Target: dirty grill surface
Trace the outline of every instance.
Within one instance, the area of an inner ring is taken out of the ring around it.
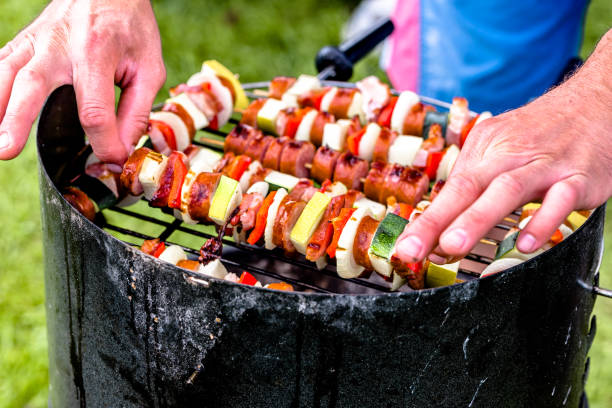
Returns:
[[[352,279],[343,279],[338,276],[334,265],[328,265],[324,270],[318,270],[314,263],[308,261],[302,256],[295,258],[287,258],[280,249],[269,251],[262,247],[245,244],[236,244],[232,239],[225,239],[222,261],[230,272],[240,273],[243,269],[256,276],[263,284],[280,280],[290,283],[298,290],[307,292],[368,294],[388,292],[390,284],[374,272],[367,277]],[[211,227],[191,226],[170,217],[172,212],[157,209],[153,211],[142,204],[125,208],[113,207],[103,211],[102,215],[97,218],[96,223],[108,232],[115,234],[127,244],[139,246],[144,239],[158,238],[172,245],[180,245],[189,254],[197,258],[199,248],[205,240],[217,235]],[[507,217],[487,234],[465,259],[461,261],[458,279],[465,281],[478,278],[481,272],[493,259],[498,245],[510,228],[517,223],[519,214],[517,211]],[[193,141],[195,145],[206,147],[221,151],[218,141],[222,141],[227,134],[239,122],[239,117],[233,117],[223,129],[218,131],[208,129],[199,131]],[[424,101],[444,110],[450,106],[446,103],[424,97]],[[268,82],[245,84],[246,90],[266,89]],[[347,87],[351,83],[332,81],[323,81],[327,85]],[[252,99],[262,96],[256,91],[247,93]],[[147,229],[155,230],[158,234],[149,234],[142,232]],[[404,285],[399,291],[411,291],[408,285]],[[132,229],[127,225],[135,225]],[[169,216],[164,217],[162,212]]]

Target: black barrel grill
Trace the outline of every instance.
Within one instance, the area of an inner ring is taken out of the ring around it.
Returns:
[[[340,280],[331,266],[321,271],[302,259],[288,259],[280,253],[226,242],[224,261],[230,271],[248,270],[263,282],[282,280],[293,284],[299,292],[289,293],[244,286],[201,276],[147,256],[131,245],[155,236],[182,246],[192,255],[212,230],[184,225],[157,210],[150,212],[145,205],[104,210],[92,224],[63,199],[59,188],[79,170],[87,147],[78,119],[73,88],[63,86],[49,98],[40,119],[38,133],[50,371],[50,401],[54,407],[87,406],[222,406],[241,407],[450,406],[551,407],[584,405],[583,391],[589,364],[587,353],[595,333],[595,317],[591,317],[603,244],[604,207],[598,208],[581,228],[557,246],[531,260],[492,277],[476,279],[516,215],[497,226],[461,266],[461,284],[435,289],[391,293],[376,274],[368,279]],[[223,134],[199,134],[208,138],[221,138]]]

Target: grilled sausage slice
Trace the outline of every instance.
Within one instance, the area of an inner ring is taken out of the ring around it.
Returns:
[[[332,180],[337,161],[341,153],[325,146],[320,146],[317,150],[313,159],[312,167],[310,173],[312,178],[321,183],[327,179]]]
[[[224,150],[226,153],[229,152],[239,155],[244,153],[250,140],[252,136],[260,135],[262,132],[248,125],[239,124],[226,136],[224,144]]]
[[[262,161],[262,165],[266,168],[279,171],[280,166],[281,154],[286,144],[290,139],[285,137],[281,137],[275,139],[269,144]]]
[[[120,182],[124,190],[135,196],[142,194],[144,190],[139,180],[138,175],[140,172],[143,162],[146,157],[152,150],[145,147],[143,147],[138,149],[128,157],[128,159],[124,165],[120,178]]]
[[[366,268],[366,270],[373,270],[368,253],[371,243],[380,222],[369,216],[365,216],[361,221],[357,229],[357,233],[354,240],[353,247],[353,256],[357,264]]]
[[[374,161],[387,162],[388,158],[389,149],[392,144],[397,137],[397,133],[385,127],[382,127],[377,141],[374,147],[373,157],[372,160]]]
[[[211,222],[208,216],[211,201],[220,179],[221,175],[220,173],[209,173],[203,172],[198,175],[192,184],[190,191],[190,201],[188,207],[189,216],[193,219],[202,222]]]
[[[286,143],[280,158],[280,170],[281,172],[293,175],[299,178],[309,178],[309,171],[305,165],[312,162],[315,151],[314,145],[310,143],[302,141],[293,141],[293,140]]]
[[[325,112],[319,112],[316,117],[312,125],[310,132],[310,141],[316,146],[320,146],[322,143],[325,125],[329,123],[334,123],[335,119],[333,115],[329,113]]]
[[[269,145],[273,142],[275,138],[271,136],[265,136],[260,132],[257,134],[252,136],[247,144],[246,149],[244,154],[250,157],[255,160],[262,162]]]
[[[349,152],[344,152],[339,156],[334,170],[333,181],[338,181],[343,183],[350,189],[359,189],[362,178],[366,177],[368,170],[368,162],[355,156]]]
[[[333,227],[331,223],[331,220],[339,215],[340,211],[345,205],[345,195],[341,195],[332,198],[328,206],[312,236],[307,246],[306,253],[306,259],[314,262],[323,257],[333,238]]]

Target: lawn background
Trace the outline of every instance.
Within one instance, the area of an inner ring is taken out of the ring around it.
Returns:
[[[168,72],[167,86],[160,93],[159,101],[166,95],[168,86],[181,82],[198,69],[202,59],[217,58],[240,73],[243,81],[255,81],[270,78],[279,74],[291,75],[314,72],[314,56],[321,45],[338,43],[340,30],[357,1],[319,1],[305,0],[289,3],[278,0],[264,2],[242,1],[211,2],[180,0],[153,1],[162,34],[164,55]],[[23,154],[13,161],[0,163],[0,407],[46,407],[48,381],[41,237],[35,147],[32,137]],[[598,316],[598,333],[591,352],[591,372],[587,388],[592,407],[612,407],[612,301],[599,299],[595,311]],[[10,40],[20,28],[29,22],[43,9],[46,0],[3,0],[0,4],[0,46]],[[598,39],[612,24],[612,4],[606,0],[592,0],[588,13],[582,57],[588,56]],[[606,223],[606,250],[603,261],[601,282],[604,287],[612,287],[612,223]],[[355,79],[374,72],[379,73],[376,59],[371,57],[358,65]]]

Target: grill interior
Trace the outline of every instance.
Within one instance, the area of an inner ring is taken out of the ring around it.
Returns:
[[[229,271],[239,274],[245,270],[252,274],[264,284],[277,281],[282,281],[292,284],[296,290],[314,293],[372,294],[381,293],[390,293],[389,288],[390,284],[374,272],[368,277],[352,279],[342,279],[337,275],[334,264],[320,270],[301,255],[295,258],[287,258],[280,249],[269,251],[262,247],[236,243],[228,236],[224,241],[223,262]],[[98,214],[96,220],[97,225],[129,245],[140,246],[145,239],[158,238],[172,245],[179,245],[196,260],[204,240],[217,235],[213,226],[184,224],[173,217],[171,211],[166,209],[149,208],[145,200],[141,200],[136,204],[127,208],[111,207]],[[465,259],[461,260],[458,281],[464,281],[478,278],[481,272],[493,259],[498,245],[510,228],[518,222],[519,211],[507,217],[487,234]],[[222,151],[223,139],[239,121],[239,117],[234,116],[224,128],[218,131],[206,129],[198,131],[194,140],[194,144]],[[244,85],[250,98],[261,97],[261,93],[256,90],[267,88],[269,82],[259,82]],[[442,110],[448,110],[449,104],[423,97],[423,101],[431,104]],[[350,83],[331,81],[323,81],[328,85],[348,87]],[[404,285],[399,291],[413,291],[408,285]]]

